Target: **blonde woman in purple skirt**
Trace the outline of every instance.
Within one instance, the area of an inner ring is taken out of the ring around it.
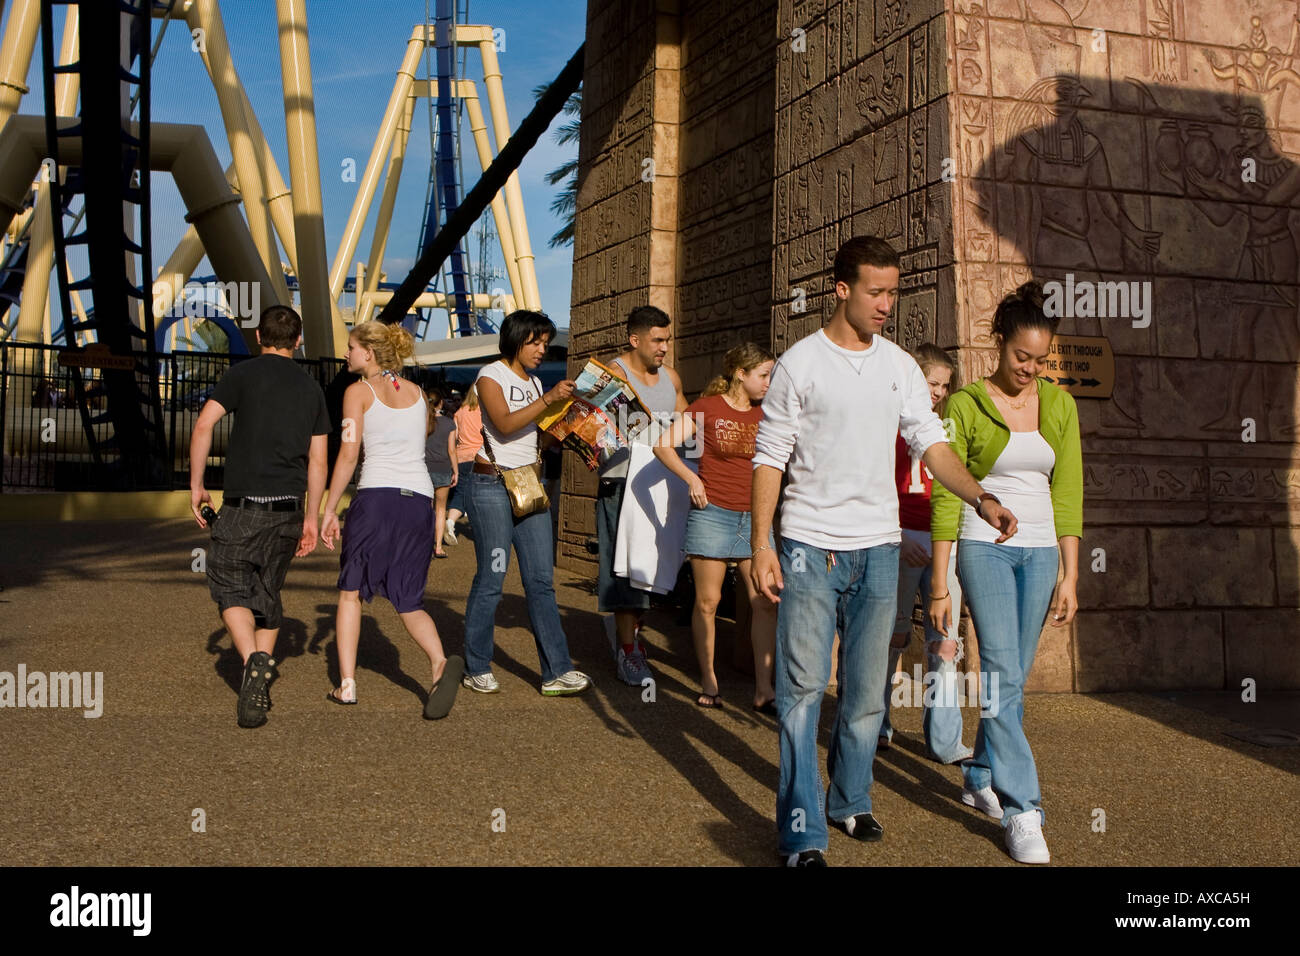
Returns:
[[[423,595],[434,548],[434,489],[425,465],[427,406],[421,387],[400,376],[403,360],[413,354],[414,340],[404,328],[367,320],[351,330],[346,357],[348,369],[362,377],[344,392],[342,442],[326,502],[320,538],[331,551],[339,535],[338,505],[356,467],[360,449],[366,450],[360,478],[343,527],[337,632],[341,684],[327,698],[337,704],[356,704],[355,668],[360,631],[361,603],[378,594],[391,601],[407,631],[429,657],[433,687],[425,705],[424,717],[439,720],[451,710],[465,667],[461,656],[446,657],[434,622],[423,607]]]

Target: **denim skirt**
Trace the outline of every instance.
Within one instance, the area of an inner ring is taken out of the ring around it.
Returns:
[[[751,528],[751,517],[749,512],[734,511],[709,503],[702,509],[693,508],[687,518],[683,550],[687,556],[739,561],[750,559],[752,555],[750,540]],[[769,532],[769,544],[774,546],[774,540]]]

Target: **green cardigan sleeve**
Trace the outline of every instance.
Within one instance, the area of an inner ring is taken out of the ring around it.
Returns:
[[[1061,406],[1061,428],[1056,455],[1056,461],[1051,479],[1050,488],[1057,537],[1071,536],[1082,537],[1082,517],[1083,483],[1080,430],[1075,399],[1068,393],[1063,393],[1064,400]]]
[[[931,500],[931,541],[955,541],[958,537],[963,501],[936,480],[932,481]],[[945,408],[946,417],[952,420],[949,444],[964,466],[967,462],[967,450],[969,429],[973,427],[974,401],[960,391],[950,397]]]

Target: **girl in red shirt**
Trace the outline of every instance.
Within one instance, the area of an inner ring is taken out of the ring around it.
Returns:
[[[775,715],[773,680],[776,615],[775,606],[755,592],[750,581],[750,494],[755,440],[763,414],[758,404],[767,392],[775,357],[763,347],[748,342],[725,353],[722,374],[712,380],[702,396],[689,406],[680,420],[661,437],[654,454],[689,486],[693,508],[687,520],[684,549],[691,562],[696,594],[691,624],[701,673],[701,692],[696,703],[703,707],[720,707],[719,687],[714,668],[715,618],[728,562],[738,562],[738,580],[742,583],[749,603],[751,639],[755,668],[754,710]],[[696,436],[696,447],[686,453],[698,459],[698,476],[674,450]]]

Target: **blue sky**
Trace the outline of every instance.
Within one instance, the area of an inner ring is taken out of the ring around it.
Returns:
[[[425,17],[425,0],[307,0],[328,256],[335,254],[411,32]],[[553,80],[584,39],[585,3],[580,0],[549,0],[545,3],[469,0],[469,22],[504,29],[505,49],[498,53],[511,125],[517,125],[533,106],[532,87]],[[221,8],[235,64],[287,183],[289,176],[274,4],[263,0],[223,0]],[[548,131],[520,167],[520,179],[544,309],[562,326],[568,323],[572,262],[572,248],[551,249],[546,241],[561,225],[548,209],[556,191],[544,181],[545,173],[576,155],[577,145],[559,148]],[[231,159],[214,92],[183,23],[170,23],[153,67],[153,115],[155,121],[204,125],[224,166]],[[429,119],[425,100],[416,110],[385,260],[389,281],[401,281],[415,259],[429,171]],[[153,175],[154,268],[160,268],[185,230],[184,207],[169,175]],[[42,111],[39,40],[20,113]],[[379,201],[378,191],[354,259],[366,260]],[[477,178],[478,168],[466,122],[465,155],[466,192]],[[481,61],[475,50],[468,55],[467,73],[484,97]],[[343,182],[342,163],[348,157],[356,161],[356,182]],[[56,49],[62,26],[62,10],[56,7]],[[205,259],[197,274],[212,274]]]

